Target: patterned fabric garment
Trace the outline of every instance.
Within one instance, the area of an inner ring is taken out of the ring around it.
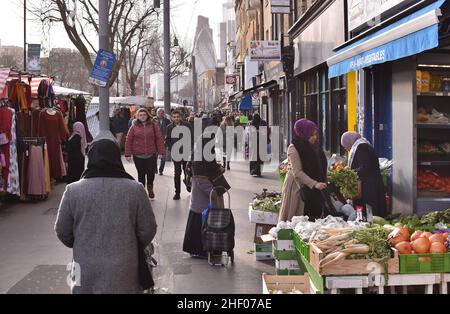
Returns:
[[[21,196],[20,195],[19,172],[17,147],[15,145],[10,145],[10,162],[8,182],[7,188],[7,192],[13,195]],[[16,128],[16,117],[14,109],[10,109],[13,115],[12,124],[12,128],[11,132],[12,136],[12,143],[17,143]]]

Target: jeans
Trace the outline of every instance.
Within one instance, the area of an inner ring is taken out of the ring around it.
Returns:
[[[159,172],[162,173],[164,172],[166,162],[165,158],[167,157],[163,156],[160,161],[160,163]]]
[[[174,162],[175,174],[174,183],[175,181],[175,192],[176,194],[180,194],[181,192],[181,176],[184,171],[184,175],[186,178],[186,167],[187,163],[186,161],[182,161],[180,162]]]
[[[157,157],[156,155],[152,157],[147,159],[143,159],[135,156],[133,157],[136,168],[138,172],[138,181],[145,186],[148,185],[153,185],[154,183],[155,175],[157,168]]]

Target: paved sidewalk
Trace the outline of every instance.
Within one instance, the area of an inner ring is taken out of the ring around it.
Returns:
[[[180,202],[173,201],[173,170],[169,164],[163,177],[157,176],[155,183],[157,198],[153,204],[158,223],[156,257],[159,263],[155,276],[160,293],[183,293],[206,294],[211,293],[238,294],[261,293],[261,273],[266,272],[273,272],[273,263],[255,262],[255,256],[246,252],[253,250],[254,225],[248,222],[248,204],[254,193],[261,193],[263,188],[280,190],[277,175],[268,175],[264,178],[254,178],[249,175],[247,163],[232,164],[232,171],[226,174],[232,187],[231,196],[231,206],[234,212],[236,223],[236,258],[235,265],[228,268],[210,267],[205,260],[192,259],[182,251],[182,246],[189,208],[189,194],[184,191]],[[54,235],[53,228],[57,208],[65,186],[58,185],[47,201],[41,203],[8,205],[4,208],[0,208],[0,293],[70,293],[66,283],[67,273],[66,266],[71,260],[71,250],[65,248]],[[125,162],[127,171],[136,176],[134,165]]]

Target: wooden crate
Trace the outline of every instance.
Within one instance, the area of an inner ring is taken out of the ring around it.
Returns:
[[[324,254],[318,247],[311,243],[310,248],[310,262],[312,266],[320,275],[325,276],[350,275],[364,275],[372,273],[375,269],[373,268],[377,266],[374,261],[370,260],[342,260],[338,262],[328,265],[324,268],[320,269],[320,260],[323,260]],[[393,256],[388,262],[388,273],[393,274],[399,274],[399,262],[398,251],[393,250]],[[384,273],[384,266],[379,266],[381,273]]]
[[[263,288],[263,294],[270,294],[270,291],[277,290],[282,291],[287,294],[291,292],[294,289],[299,291],[303,294],[312,294],[310,279],[309,275],[307,274],[300,276],[275,276],[271,275],[263,274],[262,278]]]

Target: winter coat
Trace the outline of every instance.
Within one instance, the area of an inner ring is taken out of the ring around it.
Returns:
[[[303,164],[298,152],[294,145],[290,145],[288,149],[289,171],[288,171],[284,185],[282,189],[282,203],[279,218],[280,221],[290,221],[295,216],[303,216],[304,214],[305,204],[300,194],[301,186],[306,186],[313,189],[318,182],[309,177],[304,171]]]
[[[381,173],[378,157],[373,147],[368,144],[361,144],[356,151],[352,166],[351,164],[352,169],[356,170],[362,183],[362,196],[361,200],[356,200],[357,203],[362,202],[363,205],[369,204],[373,210],[373,215],[383,217],[387,216],[386,192]]]
[[[136,120],[133,123],[133,124],[128,133],[125,146],[125,157],[138,156],[148,156],[157,154],[164,155],[165,151],[164,140],[161,132],[158,126],[155,122],[150,122],[144,125]]]
[[[175,136],[174,131],[177,126],[173,123],[168,126],[166,139],[165,142],[166,145],[169,150],[172,151],[172,147],[179,141],[183,138],[183,134],[177,137]],[[191,149],[191,151],[194,145],[194,131],[189,123],[182,121],[180,126],[188,128],[191,134],[190,143]],[[183,153],[183,149],[181,147],[180,151],[181,155]]]
[[[159,119],[161,118],[157,118],[155,122],[157,123],[159,127],[164,138],[166,138],[168,129],[168,127],[171,123],[172,122],[168,119],[164,117],[165,118]]]
[[[138,241],[145,246],[149,245],[155,236],[157,228],[154,214],[147,194],[142,185],[136,181],[112,178],[83,179],[73,184],[68,185],[61,202],[55,227],[56,234],[62,243],[73,250],[74,269],[73,274],[77,283],[72,289],[73,294],[133,294],[142,293],[138,276]]]

